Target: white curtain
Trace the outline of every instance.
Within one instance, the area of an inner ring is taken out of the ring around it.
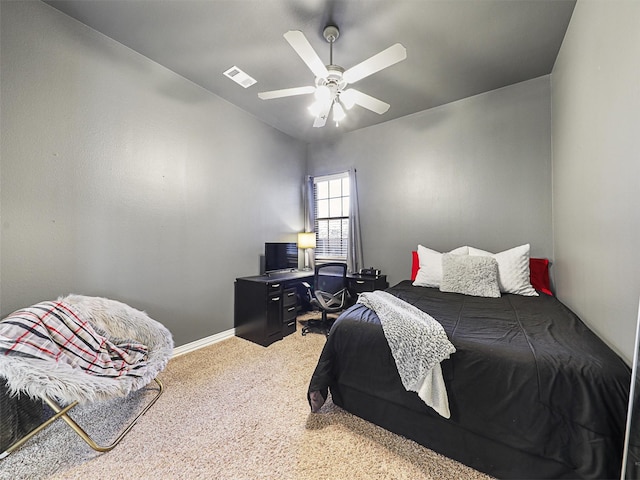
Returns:
[[[314,178],[311,176],[307,176],[304,187],[304,228],[305,232],[314,232],[315,226],[315,213],[314,190]],[[315,249],[307,249],[304,254],[308,260],[308,264],[311,269],[314,269],[315,265]]]
[[[349,170],[350,190],[349,225],[349,231],[347,255],[347,261],[348,271],[352,273],[357,273],[364,266],[362,250],[362,243],[360,223],[357,185],[356,174],[356,169],[354,168]]]

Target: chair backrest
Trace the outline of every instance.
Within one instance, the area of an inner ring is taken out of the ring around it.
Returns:
[[[327,293],[334,294],[347,287],[347,281],[346,277],[347,271],[347,265],[344,263],[333,262],[331,263],[318,264],[315,266],[314,285],[314,290],[322,291]]]

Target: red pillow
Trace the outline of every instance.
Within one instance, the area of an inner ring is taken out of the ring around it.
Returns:
[[[530,258],[530,281],[533,288],[546,294],[553,296],[550,286],[549,273],[548,269],[549,263],[549,259],[535,258]]]
[[[553,296],[550,286],[549,274],[548,270],[549,260],[540,258],[530,258],[530,280],[531,284],[535,290],[540,291],[546,294]],[[412,251],[411,281],[415,280],[419,267],[419,259],[417,251]]]
[[[412,262],[411,277],[411,281],[414,281],[417,275],[417,273],[419,269],[419,259],[417,251],[412,251]]]

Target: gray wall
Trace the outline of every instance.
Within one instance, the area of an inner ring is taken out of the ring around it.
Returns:
[[[236,277],[257,273],[264,241],[294,240],[293,233],[302,229],[301,185],[305,171],[305,147],[201,88],[40,2],[2,2],[1,29],[1,189],[0,312],[3,317],[17,308],[72,292],[118,299],[145,310],[172,330],[177,345],[233,328],[233,282]]]
[[[442,251],[466,244],[495,252],[530,242],[533,256],[552,258],[551,205],[551,184],[550,79],[546,76],[483,94],[344,135],[338,142],[313,144],[308,147],[309,173],[316,175],[339,172],[353,165],[357,169],[364,249],[364,262],[383,269],[392,284],[410,277],[411,252],[419,244]]]
[[[553,217],[555,262],[554,266],[558,295],[615,349],[630,361],[632,356],[640,287],[640,4],[637,0],[617,1],[579,1],[576,7],[552,74],[553,136]]]

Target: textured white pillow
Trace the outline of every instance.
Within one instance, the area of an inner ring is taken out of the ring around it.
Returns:
[[[419,268],[412,286],[432,287],[439,288],[442,278],[442,253],[436,251],[425,247],[421,245],[418,245]],[[463,246],[453,250],[449,253],[457,255],[468,255],[469,247]]]
[[[491,297],[496,298],[501,296],[498,281],[498,264],[495,258],[488,256],[478,256],[464,255],[442,254],[442,268],[443,272],[440,290],[444,292],[450,292],[482,297]]]
[[[501,291],[505,293],[511,293],[526,296],[538,296],[538,294],[532,286],[530,282],[530,244],[525,244],[496,254],[469,247],[469,255],[474,256],[490,256],[495,258],[498,263],[498,279]]]

